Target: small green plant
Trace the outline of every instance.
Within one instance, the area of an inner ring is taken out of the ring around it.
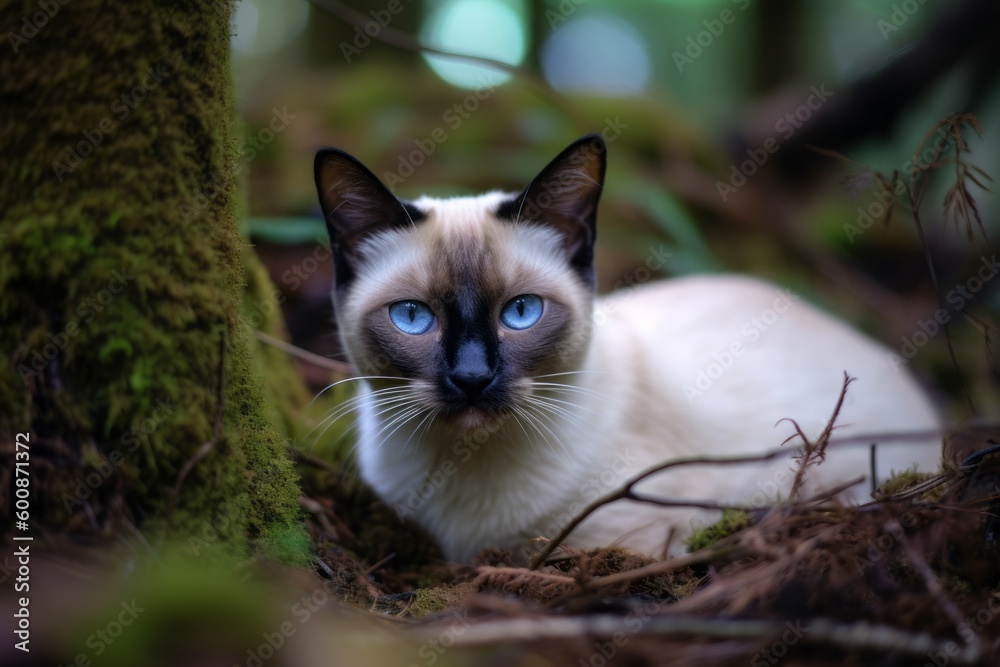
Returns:
[[[724,538],[737,532],[749,526],[751,522],[748,512],[728,509],[723,511],[723,515],[718,521],[711,525],[696,531],[687,539],[686,543],[691,551],[697,551],[713,544]]]

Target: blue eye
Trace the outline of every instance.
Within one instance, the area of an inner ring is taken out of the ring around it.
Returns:
[[[540,319],[543,309],[542,299],[535,295],[520,295],[510,300],[503,308],[500,315],[501,322],[510,329],[521,330],[531,327]]]
[[[420,335],[429,330],[434,321],[434,316],[427,305],[418,301],[408,300],[394,303],[389,308],[389,316],[394,325],[402,332],[412,335]]]

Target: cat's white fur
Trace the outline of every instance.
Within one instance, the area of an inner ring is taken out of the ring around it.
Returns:
[[[514,293],[571,290],[554,298],[576,302],[574,317],[583,337],[592,321],[590,346],[582,341],[576,373],[543,379],[577,387],[551,394],[550,410],[465,430],[430,419],[397,420],[402,410],[385,409],[372,396],[372,386],[362,383],[359,413],[359,461],[362,477],[402,515],[412,516],[440,542],[448,558],[463,562],[485,547],[517,549],[536,536],[550,537],[587,503],[616,489],[629,477],[650,466],[675,457],[747,454],[775,448],[795,431],[784,418],[794,419],[810,438],[818,435],[831,417],[846,373],[853,377],[835,436],[939,429],[938,413],[895,355],[788,290],[753,279],[734,276],[699,276],[658,282],[595,300],[592,319],[590,295],[569,274],[553,236],[492,219],[488,213],[505,196],[496,193],[475,198],[416,201],[428,218],[414,228],[382,234],[361,247],[368,263],[340,312],[342,335],[354,362],[359,363],[359,324],[373,305],[413,296],[398,290],[422,279],[430,285],[435,263],[419,249],[434,239],[472,237],[488,242],[500,233],[522,239],[504,247],[497,263]],[[637,490],[673,499],[705,499],[736,504],[761,504],[789,491],[794,461],[786,459],[755,466],[683,467],[648,480]],[[718,513],[693,509],[667,509],[631,502],[617,502],[598,511],[573,532],[566,543],[577,548],[621,544],[656,556],[662,552],[670,526],[677,529],[673,552],[694,526],[708,524]],[[869,447],[832,448],[826,461],[810,473],[809,492],[869,474]],[[932,440],[877,447],[877,478],[917,465],[924,471],[938,468],[940,443]],[[857,486],[849,499],[865,499],[871,482]]]

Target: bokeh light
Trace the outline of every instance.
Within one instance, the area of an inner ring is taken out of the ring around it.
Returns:
[[[650,77],[650,62],[644,39],[634,27],[623,19],[603,13],[571,19],[557,28],[545,43],[541,55],[541,63],[544,74],[554,88],[561,91],[594,93],[612,96],[626,96],[642,93]]]
[[[511,65],[519,65],[523,61],[527,47],[526,10],[521,0],[444,0],[432,11],[423,26],[421,33],[423,43],[443,51],[486,57]],[[510,75],[494,68],[435,56],[424,56],[431,68],[445,80],[456,86],[471,89],[482,87],[487,80],[492,86],[507,81]]]

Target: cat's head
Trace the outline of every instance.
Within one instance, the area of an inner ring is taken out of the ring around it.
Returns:
[[[594,285],[593,256],[597,210],[605,169],[605,145],[599,136],[587,136],[573,143],[542,170],[521,194],[490,193],[476,197],[400,201],[358,160],[338,149],[320,150],[315,159],[315,176],[335,263],[334,297],[342,340],[351,361],[362,375],[404,378],[423,408],[436,411],[434,417],[464,428],[479,428],[491,417],[508,415],[533,390],[532,379],[578,369],[588,344]]]

